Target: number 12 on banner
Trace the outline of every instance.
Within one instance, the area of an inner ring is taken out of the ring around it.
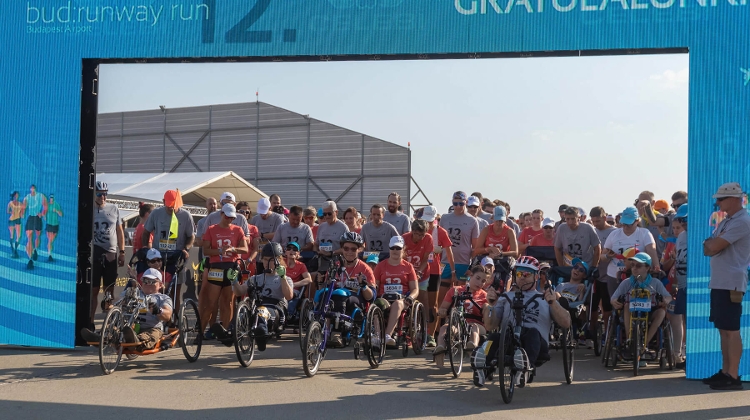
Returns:
[[[264,14],[273,0],[256,0],[254,5],[241,20],[225,33],[225,42],[230,43],[268,43],[272,42],[273,34],[273,30],[249,30]],[[202,26],[202,43],[214,43],[216,31],[216,0],[203,0],[203,3],[209,8],[209,13]],[[283,34],[283,38],[284,42],[296,42],[296,29],[284,29]]]

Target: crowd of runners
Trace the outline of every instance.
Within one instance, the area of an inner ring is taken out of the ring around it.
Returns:
[[[42,230],[46,233],[47,244],[46,249],[48,262],[54,262],[53,254],[55,241],[59,232],[60,220],[63,216],[62,208],[55,200],[54,194],[47,195],[38,191],[36,185],[31,185],[28,193],[21,199],[20,191],[13,191],[10,195],[10,200],[5,208],[8,216],[9,242],[12,259],[21,259],[18,250],[25,238],[25,253],[28,260],[26,267],[30,270],[34,268],[34,261],[38,261],[40,248],[42,241]]]

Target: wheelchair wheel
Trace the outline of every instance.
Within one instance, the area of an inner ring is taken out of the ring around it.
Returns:
[[[309,299],[305,298],[300,304],[298,313],[299,321],[299,328],[298,326],[299,336],[300,348],[303,354],[305,350],[304,345],[304,339],[308,328],[310,323],[310,316],[313,309],[312,303]]]
[[[126,358],[128,361],[132,361],[137,359],[140,356],[137,354],[126,354]]]
[[[574,365],[575,362],[574,357],[574,352],[576,344],[571,328],[563,329],[560,339],[560,346],[563,351],[563,362],[565,378],[567,384],[571,384],[573,379]]]
[[[99,352],[100,366],[104,374],[108,375],[115,371],[119,364],[122,356],[123,349],[121,345],[121,332],[123,324],[123,315],[119,307],[113,307],[109,312],[106,317],[102,328],[99,346]]]
[[[513,334],[512,329],[509,323],[506,321],[501,329],[501,333],[497,358],[497,364],[499,371],[499,382],[502,399],[507,405],[511,402],[513,397],[515,386],[515,378],[516,370],[513,361]]]
[[[252,325],[253,315],[250,306],[245,300],[238,304],[235,314],[235,326],[233,336],[235,351],[239,362],[242,367],[249,367],[253,360],[255,348],[254,338],[251,331],[253,324]]]
[[[384,318],[382,310],[375,305],[370,305],[366,319],[366,325],[364,333],[364,349],[367,355],[368,361],[372,368],[376,368],[382,363],[385,353],[385,329]]]
[[[660,368],[662,369],[666,368],[673,371],[675,365],[674,350],[673,334],[671,324],[668,320],[665,320],[662,329],[662,333],[663,347],[662,352],[664,353],[660,359]]]
[[[617,323],[615,319],[616,315],[611,317],[608,326],[608,330],[606,334],[604,346],[602,354],[602,362],[605,367],[615,367],[617,360],[617,349],[615,348],[615,344],[616,340],[615,336],[617,332]]]
[[[458,309],[454,308],[451,311],[449,318],[448,330],[446,332],[449,357],[452,372],[455,378],[457,378],[461,375],[463,363],[463,359],[464,345],[466,341],[466,334],[464,321]]]
[[[313,377],[317,371],[323,358],[323,350],[320,348],[323,340],[323,335],[320,323],[313,321],[309,324],[304,341],[303,367],[305,374],[309,377]]]
[[[602,341],[604,334],[604,327],[602,321],[598,321],[597,326],[594,332],[593,337],[593,341],[594,353],[597,357],[601,356],[602,350]]]
[[[420,302],[416,302],[412,307],[411,324],[411,329],[410,334],[413,353],[417,355],[421,355],[426,346],[427,331],[426,322],[424,316],[424,307]]]
[[[196,303],[191,299],[185,299],[182,303],[180,308],[178,321],[179,335],[178,342],[187,360],[191,363],[197,361],[201,351],[203,335],[200,327],[201,325],[198,309]]]
[[[639,365],[641,356],[640,351],[640,342],[642,338],[641,326],[639,322],[635,322],[633,326],[632,334],[630,338],[631,349],[632,359],[633,375],[638,377],[639,369]]]

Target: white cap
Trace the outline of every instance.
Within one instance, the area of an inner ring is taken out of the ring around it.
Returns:
[[[162,257],[161,253],[156,249],[152,248],[147,251],[147,252],[146,256],[147,260],[157,259],[161,259]]]
[[[403,249],[405,245],[405,243],[403,237],[401,236],[396,235],[396,236],[391,237],[389,244],[389,248],[394,247],[399,247]]]
[[[467,200],[467,207],[470,206],[480,206],[480,202],[478,197],[474,196],[469,196]]]
[[[437,215],[437,209],[433,206],[429,205],[431,206],[428,206],[424,207],[423,212],[421,219],[428,222],[432,222],[436,219]]]
[[[494,263],[492,259],[487,256],[481,260],[481,265],[484,266],[489,265],[493,265],[494,267]]]
[[[741,187],[739,183],[733,182],[731,183],[726,183],[722,185],[712,197],[714,199],[732,197],[740,198],[744,195]]]
[[[161,283],[162,279],[162,275],[160,271],[152,268],[150,268],[144,272],[142,276],[144,278],[150,278],[159,280]]]
[[[542,227],[544,227],[549,226],[554,227],[556,223],[553,219],[549,218],[545,218],[542,223]]]
[[[236,202],[235,196],[230,192],[224,192],[221,197],[220,201],[228,200],[234,202]]]
[[[257,214],[263,215],[268,214],[271,204],[270,205],[270,200],[267,198],[262,198],[258,201],[257,208]]]
[[[237,217],[236,210],[235,206],[229,203],[222,205],[222,213],[228,217],[235,218]]]

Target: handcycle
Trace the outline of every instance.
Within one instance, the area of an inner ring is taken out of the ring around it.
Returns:
[[[420,355],[425,350],[427,335],[426,321],[424,317],[424,311],[422,303],[416,300],[405,298],[405,306],[399,317],[395,328],[393,337],[396,342],[396,347],[401,349],[403,357],[407,357],[409,347],[411,347],[415,355]],[[384,312],[385,317],[389,316],[390,306]]]
[[[449,354],[450,365],[453,376],[457,378],[461,375],[466,347],[470,335],[469,326],[466,320],[468,318],[475,319],[474,315],[466,313],[465,303],[468,302],[472,305],[478,308],[481,312],[482,308],[474,301],[470,292],[463,292],[454,295],[451,310],[448,319],[448,329],[445,334],[446,348]],[[481,322],[481,315],[478,320]]]
[[[351,280],[343,269],[343,261],[341,256],[334,256],[331,261],[323,283],[323,288],[316,293],[317,297],[311,309],[300,313],[300,332],[305,322],[306,329],[302,344],[303,370],[308,377],[313,377],[317,372],[328,350],[327,345],[333,331],[339,331],[342,335],[342,340],[345,346],[354,341],[354,355],[357,360],[364,351],[371,367],[376,368],[381,364],[385,353],[385,338],[384,317],[383,310],[373,303],[366,302],[363,309],[355,308],[351,316],[335,310],[332,297],[335,291],[344,289],[336,289],[336,281],[343,277],[343,282],[356,282],[355,278]],[[355,320],[359,311],[366,313],[360,326]]]

